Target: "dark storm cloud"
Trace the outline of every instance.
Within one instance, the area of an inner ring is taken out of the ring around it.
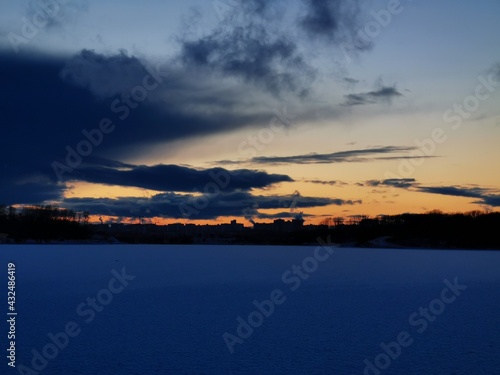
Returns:
[[[194,196],[190,195],[181,195],[173,193],[157,194],[150,198],[131,197],[114,199],[104,198],[72,198],[64,200],[63,206],[76,210],[87,210],[94,215],[103,215],[123,217],[137,217],[150,218],[154,217],[175,218],[179,219],[184,218],[180,207],[192,207]],[[223,193],[216,196],[207,197],[208,205],[190,216],[190,219],[207,220],[227,216],[242,216],[252,207],[258,207],[258,209],[278,209],[282,208],[283,199],[288,197],[276,196],[254,196],[247,192],[235,192],[231,193]],[[351,205],[360,201],[346,201],[338,199],[306,197],[301,197],[299,208],[321,207],[331,205]],[[259,214],[257,210],[253,209],[254,213]]]
[[[108,135],[89,157],[104,157],[110,159],[120,159],[124,154],[129,157],[154,144],[208,135],[269,122],[272,114],[255,111],[240,112],[241,95],[246,93],[202,90],[194,77],[176,73],[176,80],[162,83],[143,103],[135,103],[136,108],[128,107],[129,115],[122,120],[123,111],[118,112],[112,105],[116,100],[123,109],[124,103],[119,95],[103,101],[103,98],[128,89],[134,84],[134,79],[139,78],[135,85],[141,85],[148,69],[136,59],[122,54],[112,57],[107,57],[88,51],[84,51],[68,61],[56,58],[44,58],[34,55],[0,56],[0,79],[4,88],[0,93],[0,113],[3,131],[0,140],[0,174],[0,202],[9,204],[58,199],[65,190],[65,185],[57,183],[57,177],[51,166],[54,161],[65,163],[68,147],[75,149],[78,143],[86,139],[82,131],[96,129],[103,118],[109,118],[115,126],[114,132]],[[28,189],[25,181],[35,181],[32,189]],[[121,73],[128,79],[120,80]]]
[[[115,164],[121,169],[109,167],[112,162],[105,166],[96,165],[79,167],[71,176],[74,180],[102,184],[135,187],[159,191],[190,192],[197,190],[203,191],[206,185],[215,183],[219,188],[227,192],[239,190],[248,190],[267,187],[276,183],[293,181],[289,176],[277,174],[269,174],[265,172],[245,169],[230,171],[220,168],[203,169],[203,170],[174,165],[136,166],[127,165],[126,170],[119,163]]]
[[[395,98],[403,96],[395,87],[385,86],[377,90],[363,93],[351,94],[345,95],[345,99],[344,106],[354,106],[359,105],[374,104],[382,102],[387,102],[389,103]]]
[[[366,149],[343,151],[327,154],[317,154],[315,153],[303,155],[288,156],[280,157],[257,157],[253,158],[248,161],[223,161],[227,164],[234,164],[247,163],[279,165],[282,164],[326,164],[335,163],[358,162],[369,162],[383,160],[402,159],[413,158],[406,156],[379,156],[386,154],[394,154],[411,151],[417,149],[413,147],[386,146]],[[425,156],[417,156],[414,158],[422,158]]]

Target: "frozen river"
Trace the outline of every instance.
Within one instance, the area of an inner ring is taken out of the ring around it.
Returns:
[[[12,374],[84,375],[97,374],[370,374],[438,374],[443,375],[500,374],[500,252],[484,251],[352,249],[323,246],[298,247],[210,246],[65,246],[6,246],[0,247],[0,255],[4,300],[0,303],[3,319],[0,342],[4,353],[9,353],[10,341],[14,341],[16,369],[8,366],[10,359],[2,355],[1,373]],[[15,264],[15,340],[8,339],[9,326],[8,319],[7,280],[9,263]]]

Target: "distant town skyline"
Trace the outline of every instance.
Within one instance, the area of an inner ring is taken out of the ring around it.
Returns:
[[[200,224],[268,222],[302,215],[306,223],[317,224],[329,217],[393,215],[407,212],[422,213],[436,209],[446,212],[500,211],[500,92],[500,2],[491,1],[398,1],[226,0],[151,1],[146,5],[131,1],[52,0],[23,3],[6,0],[0,18],[0,73],[2,85],[2,115],[0,205],[55,204],[76,211],[90,211],[90,222],[116,222],[193,223]]]

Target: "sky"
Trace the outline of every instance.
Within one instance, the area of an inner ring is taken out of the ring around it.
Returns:
[[[220,223],[235,219],[246,224],[301,216],[309,223],[318,223],[329,217],[373,216],[441,210],[445,212],[500,211],[500,48],[500,2],[492,0],[387,1],[323,0],[188,0],[182,1],[3,0],[0,15],[0,154],[0,205],[55,204],[78,211],[89,211],[93,221],[171,223],[175,222]]]

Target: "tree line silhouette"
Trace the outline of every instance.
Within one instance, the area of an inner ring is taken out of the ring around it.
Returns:
[[[16,242],[21,242],[25,240],[44,241],[69,240],[76,240],[89,238],[92,232],[89,223],[89,211],[78,212],[53,205],[34,205],[18,208],[11,206],[0,205],[0,233],[7,235]]]
[[[380,215],[376,217],[361,215],[346,217],[332,217],[324,219],[319,225],[308,225],[292,231],[279,230],[261,231],[247,227],[238,232],[227,235],[218,234],[216,225],[211,233],[209,225],[204,236],[206,241],[217,243],[295,245],[314,243],[319,236],[330,235],[332,242],[348,246],[387,247],[465,248],[474,249],[500,249],[500,212],[488,212],[474,211],[463,213],[445,213],[435,210],[424,214]],[[30,240],[41,242],[73,240],[87,240],[93,237],[106,241],[113,236],[123,242],[144,243],[166,243],[162,227],[153,224],[145,225],[138,224],[125,226],[117,233],[101,224],[89,224],[89,211],[78,212],[53,205],[32,205],[19,208],[11,206],[0,205],[0,240],[7,237],[16,242],[23,242]],[[199,235],[189,234],[179,239],[169,238],[170,243],[200,243]]]
[[[358,245],[369,244],[369,241],[382,237],[389,237],[390,242],[396,245],[422,247],[453,248],[488,248],[500,249],[500,212],[490,212],[472,211],[464,213],[444,213],[438,210],[434,210],[423,214],[414,214],[408,213],[397,215],[383,215],[373,218],[361,215],[346,218],[328,218],[323,220],[322,224],[328,225],[335,240],[341,243],[351,241],[355,241]]]

